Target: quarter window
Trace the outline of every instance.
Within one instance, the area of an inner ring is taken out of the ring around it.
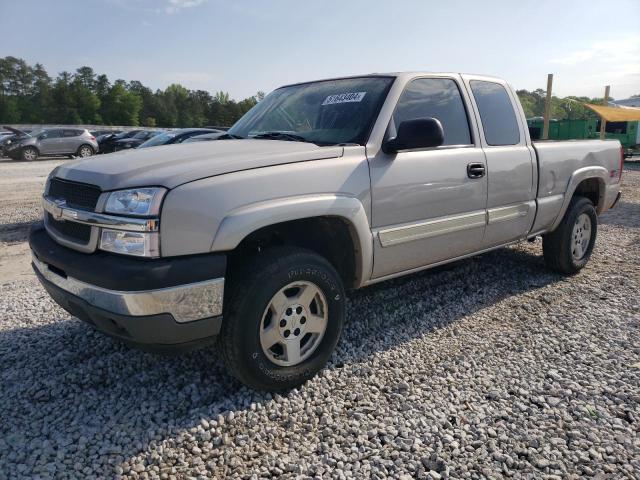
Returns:
[[[467,115],[461,95],[455,81],[451,79],[427,78],[413,80],[405,89],[400,98],[393,116],[394,129],[398,127],[402,121],[431,117],[438,119],[442,124],[444,132],[444,145],[467,145],[472,144]]]
[[[493,82],[472,80],[470,84],[480,115],[484,132],[486,143],[494,146],[513,145],[520,143],[520,135],[517,120],[512,103],[505,89],[502,85]]]

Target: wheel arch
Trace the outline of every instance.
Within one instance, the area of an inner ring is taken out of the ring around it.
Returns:
[[[20,150],[21,152],[29,148],[34,149],[39,157],[41,154],[41,152],[39,148],[35,145],[26,145],[20,148]]]
[[[562,220],[566,212],[573,197],[577,195],[584,196],[590,199],[594,205],[598,214],[602,213],[605,204],[604,199],[606,191],[607,180],[609,177],[608,172],[604,167],[594,166],[582,168],[577,170],[571,175],[561,208],[550,230],[552,231],[556,229]]]
[[[76,150],[75,153],[78,154],[82,148],[86,146],[90,148],[92,150],[93,154],[95,154],[97,150],[89,143],[88,143],[84,142],[86,143],[81,143]]]
[[[211,251],[230,251],[233,265],[233,258],[242,258],[247,254],[247,250],[255,250],[270,245],[292,245],[307,248],[327,258],[341,275],[347,288],[357,288],[370,278],[372,269],[373,249],[373,238],[364,206],[357,198],[337,195],[316,195],[272,200],[242,207],[231,212],[222,220],[214,238]]]

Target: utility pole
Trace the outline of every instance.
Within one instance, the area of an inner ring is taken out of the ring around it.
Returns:
[[[601,118],[600,137],[601,141],[605,139],[606,129],[606,119],[602,117]],[[608,101],[610,90],[610,86],[606,86],[605,88],[604,99],[604,106],[608,106]]]
[[[545,102],[544,110],[542,139],[547,141],[549,133],[549,124],[551,103],[552,91],[553,78],[553,74],[548,74],[547,86]]]

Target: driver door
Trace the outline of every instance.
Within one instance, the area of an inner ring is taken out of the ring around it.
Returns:
[[[386,154],[381,150],[370,161],[372,200],[372,221],[374,236],[374,262],[373,279],[426,266],[476,251],[482,243],[486,222],[487,182],[485,159],[476,131],[472,131],[467,112],[468,99],[459,77],[417,77],[408,83],[399,99],[387,132],[387,138],[395,137],[395,128],[404,120],[431,117],[440,120],[444,131],[444,142],[442,146]],[[475,166],[472,174],[468,172],[471,165]]]
[[[60,153],[61,147],[62,147],[61,130],[57,129],[52,129],[45,132],[38,136],[38,145],[37,145],[40,155],[46,155]]]

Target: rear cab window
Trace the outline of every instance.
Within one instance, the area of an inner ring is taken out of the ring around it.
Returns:
[[[471,80],[469,83],[480,115],[486,143],[491,146],[499,146],[516,145],[520,143],[520,133],[517,119],[512,102],[505,88],[501,84],[489,81]]]
[[[473,144],[468,119],[463,99],[457,84],[453,79],[445,78],[419,78],[411,81],[406,87],[399,99],[392,118],[391,130],[395,130],[404,121],[430,117],[438,119],[442,125],[444,133],[444,146],[467,146]],[[389,136],[394,136],[396,131],[391,131]]]

